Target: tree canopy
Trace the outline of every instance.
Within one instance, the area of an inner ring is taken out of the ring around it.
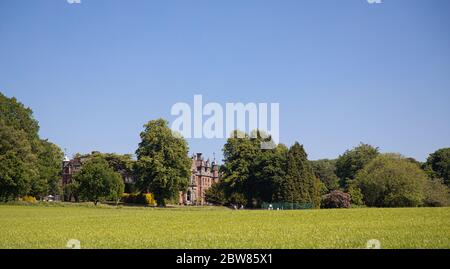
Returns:
[[[378,155],[379,151],[377,147],[374,147],[368,144],[360,143],[358,146],[350,150],[347,150],[343,155],[339,156],[336,162],[336,175],[340,178],[342,187],[346,187],[347,180],[353,180],[358,172],[360,170]]]
[[[330,191],[335,190],[339,188],[339,179],[337,175],[336,174],[336,160],[322,159],[320,160],[312,161],[310,162],[314,172],[315,176],[323,182],[328,191]]]
[[[124,184],[122,178],[119,173],[115,172],[104,159],[96,157],[98,158],[93,158],[86,162],[80,170],[73,177],[74,182],[77,183],[78,188],[77,189],[78,193],[83,200],[92,201],[96,204],[100,201],[105,200],[118,200],[121,196],[124,190]]]
[[[425,165],[425,169],[431,172],[431,176],[434,178],[439,178],[443,180],[446,185],[450,186],[450,148],[443,148],[436,151],[429,156]]]
[[[20,130],[24,131],[27,135],[30,141],[38,138],[39,127],[38,122],[33,116],[33,111],[29,108],[25,107],[22,103],[18,102],[15,97],[9,98],[0,92],[0,117],[4,122],[4,124],[9,126],[16,130]]]
[[[271,202],[278,189],[278,186],[284,176],[286,169],[287,148],[281,144],[265,149],[261,149],[261,142],[267,142],[271,140],[270,136],[257,130],[254,131],[249,135],[236,130],[228,139],[223,148],[224,156],[224,163],[221,168],[223,184],[226,185],[224,188],[230,201],[235,199],[234,203],[244,200],[247,207],[255,207],[259,205],[263,202]]]
[[[38,122],[34,119],[32,110],[26,107],[14,98],[8,98],[0,92],[0,156],[4,163],[0,169],[0,195],[3,200],[16,199],[23,195],[33,195],[37,197],[42,197],[48,194],[59,194],[58,184],[60,172],[60,165],[62,157],[62,152],[58,147],[47,140],[40,139],[38,134],[39,128]],[[14,164],[18,165],[16,168],[9,166]]]
[[[270,137],[257,131],[252,132],[250,135],[235,131],[233,135],[229,138],[223,148],[224,156],[224,163],[222,168],[224,188],[229,200],[238,200],[237,197],[244,197],[247,207],[258,207],[264,202],[271,202],[275,201],[282,202],[307,203],[315,205],[320,204],[320,198],[322,186],[315,176],[302,146],[296,143],[289,149],[283,144],[277,145],[269,149],[261,148],[261,142],[271,139]]]
[[[29,183],[30,175],[27,166],[16,153],[10,151],[5,154],[0,155],[0,198],[6,203],[9,199],[13,199],[20,196],[25,195],[29,192],[30,188],[30,181]]]
[[[413,207],[422,205],[425,198],[425,194],[424,190],[428,180],[425,172],[416,165],[398,154],[381,154],[368,163],[363,169],[359,171],[355,179],[361,189],[364,199],[365,204],[369,206],[384,207]]]
[[[96,158],[100,158],[104,159],[113,170],[120,173],[128,174],[132,174],[135,161],[132,155],[130,154],[105,153],[104,153],[97,151],[93,151],[92,153],[88,154],[76,154],[75,157],[77,157],[85,159]]]

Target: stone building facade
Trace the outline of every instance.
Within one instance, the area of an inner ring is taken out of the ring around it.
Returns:
[[[211,162],[209,159],[205,160],[202,156],[202,153],[196,153],[192,158],[192,164],[191,171],[192,173],[188,189],[186,192],[181,192],[179,198],[179,203],[186,205],[203,205],[207,204],[205,200],[205,191],[210,188],[213,183],[217,183],[219,180],[219,167],[215,160]]]
[[[70,183],[71,183],[73,175],[81,169],[84,160],[80,158],[75,158],[71,160],[66,156],[65,156],[63,161],[62,164],[62,176],[61,185],[64,186]]]

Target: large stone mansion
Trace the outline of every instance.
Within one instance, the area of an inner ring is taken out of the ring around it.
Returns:
[[[219,180],[219,167],[215,160],[211,162],[209,159],[205,160],[202,156],[202,153],[196,153],[192,158],[191,176],[189,186],[187,192],[180,193],[179,202],[180,204],[191,205],[202,205],[206,204],[205,197],[205,191],[210,188],[213,183],[217,183]]]

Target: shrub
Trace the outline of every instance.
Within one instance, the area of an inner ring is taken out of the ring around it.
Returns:
[[[151,193],[147,193],[145,194],[141,194],[142,198],[143,196],[143,201],[145,205],[156,206],[156,204],[157,204],[153,194]]]
[[[216,205],[222,205],[226,204],[227,201],[225,192],[223,184],[219,183],[214,183],[210,188],[205,191],[205,198],[207,202]]]
[[[33,203],[37,203],[37,201],[35,197],[31,196],[25,196],[20,199],[24,202],[31,203],[35,204]]]
[[[330,194],[325,195],[322,201],[322,207],[325,208],[349,208],[350,206],[350,195],[339,190],[335,190],[329,193]]]
[[[142,193],[137,194],[135,193],[130,194],[128,193],[124,193],[122,196],[122,202],[132,204],[138,204],[152,206],[156,206],[156,201],[154,198],[153,194],[149,193],[144,194]]]

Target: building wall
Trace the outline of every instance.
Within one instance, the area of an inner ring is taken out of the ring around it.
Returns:
[[[191,170],[192,174],[187,192],[180,192],[179,202],[180,204],[191,205],[202,205],[206,204],[205,197],[205,191],[211,187],[213,183],[219,182],[219,176],[218,165],[214,161],[210,163],[209,159],[205,161],[201,153],[198,153],[192,157],[192,165]]]

